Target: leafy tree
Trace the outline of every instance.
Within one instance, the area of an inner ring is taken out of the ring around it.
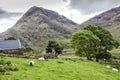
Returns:
[[[91,25],[89,25],[85,27],[84,30],[88,30],[92,32],[93,32],[93,34],[97,36],[100,40],[99,48],[99,52],[100,53],[96,54],[95,58],[96,56],[96,61],[100,61],[98,60],[104,58],[106,59],[110,59],[111,55],[108,51],[109,50],[113,49],[114,48],[118,48],[119,46],[119,42],[117,40],[113,39],[113,37],[110,32],[106,30],[101,27],[98,26],[98,27]]]
[[[82,30],[77,32],[76,32],[72,35],[71,42],[71,46],[75,49],[75,53],[80,56],[86,56],[88,60],[91,60],[92,56],[93,58],[96,53],[97,52],[98,52],[99,45],[100,41],[100,39],[90,31],[86,30]]]
[[[113,38],[113,37],[110,32],[106,30],[101,27],[98,26],[98,27],[91,25],[87,25],[89,26],[86,26],[83,30],[76,32],[72,35],[71,42],[72,47],[75,49],[75,53],[81,56],[86,56],[89,60],[93,58],[91,57],[95,57],[97,62],[98,61],[100,60],[98,59],[107,59],[107,60],[111,58],[111,54],[108,51],[114,48],[118,48],[119,46],[119,42],[114,39]]]
[[[61,55],[64,48],[58,44],[55,48],[55,57],[57,57],[60,53]]]
[[[53,54],[55,55],[56,58],[59,54],[62,54],[63,48],[63,47],[59,45],[61,44],[59,44],[55,41],[48,41],[48,44],[46,48],[46,53]]]

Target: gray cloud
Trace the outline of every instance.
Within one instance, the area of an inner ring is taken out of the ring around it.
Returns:
[[[117,6],[120,6],[120,0],[70,0],[70,5],[69,6],[70,8],[79,10],[82,14],[87,14],[85,15],[94,13],[107,10]]]
[[[67,0],[63,0],[63,2],[70,2]]]
[[[55,7],[56,9],[61,7],[66,4],[67,1],[70,1],[68,0],[0,0],[0,7],[8,11],[12,11],[17,12],[15,11],[19,12],[22,11],[20,12],[25,12],[30,8],[34,6],[43,7],[48,9],[52,9],[52,11]]]
[[[14,12],[8,12],[2,9],[0,9],[0,19],[8,18],[13,17],[17,17],[22,15],[24,13]]]
[[[1,9],[0,10],[0,14],[6,13],[7,12]]]

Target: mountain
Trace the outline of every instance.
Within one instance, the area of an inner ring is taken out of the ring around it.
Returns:
[[[34,6],[35,7],[30,8],[22,17],[13,27],[9,29],[5,32],[1,34],[2,39],[5,38],[12,37],[17,38],[21,40],[23,46],[29,46],[39,48],[46,46],[47,41],[51,40],[55,40],[55,39],[59,41],[60,40],[62,40],[70,38],[71,34],[77,29],[78,24],[75,23],[63,16],[53,11],[38,7]]]
[[[85,22],[79,25],[82,27],[85,26],[89,24],[91,24],[104,27],[105,28],[111,32],[114,38],[118,40],[120,43],[120,7],[116,7],[118,8],[114,8],[103,13],[92,18]]]

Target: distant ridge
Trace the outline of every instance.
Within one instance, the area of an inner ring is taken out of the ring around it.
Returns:
[[[120,42],[120,7],[116,7],[118,8],[114,8],[103,13],[92,18],[85,22],[81,24],[80,23],[80,28],[89,24],[93,24],[99,26],[101,26],[109,30],[116,39]]]

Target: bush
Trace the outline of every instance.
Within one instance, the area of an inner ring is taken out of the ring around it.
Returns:
[[[7,61],[6,63],[9,67],[11,65],[11,61]]]
[[[13,68],[10,66],[6,66],[3,68],[7,71],[13,71]]]
[[[0,73],[5,74],[6,71],[5,68],[1,67],[0,68]]]
[[[46,53],[49,54],[55,54],[56,59],[60,53],[61,55],[63,50],[64,49],[61,45],[56,42],[58,41],[54,41],[50,40],[49,42],[48,40],[48,43],[46,47]]]
[[[114,68],[120,69],[120,65],[113,65]]]
[[[0,60],[0,64],[3,65],[5,65],[5,61],[4,60]]]
[[[0,68],[0,74],[4,74],[8,75],[11,74],[6,71],[16,71],[20,70],[16,67],[12,66],[11,61],[9,61],[5,62],[4,60],[0,60],[0,65],[2,65]]]
[[[30,47],[26,47],[22,49],[24,50],[22,51],[27,52],[33,52],[34,50]]]
[[[9,37],[4,40],[15,40],[17,39],[13,37]]]
[[[62,64],[65,62],[59,61],[57,61],[57,63]]]
[[[16,71],[20,70],[16,67],[7,66],[3,68],[7,71]]]
[[[19,70],[16,66],[13,70],[14,71],[18,71]]]

